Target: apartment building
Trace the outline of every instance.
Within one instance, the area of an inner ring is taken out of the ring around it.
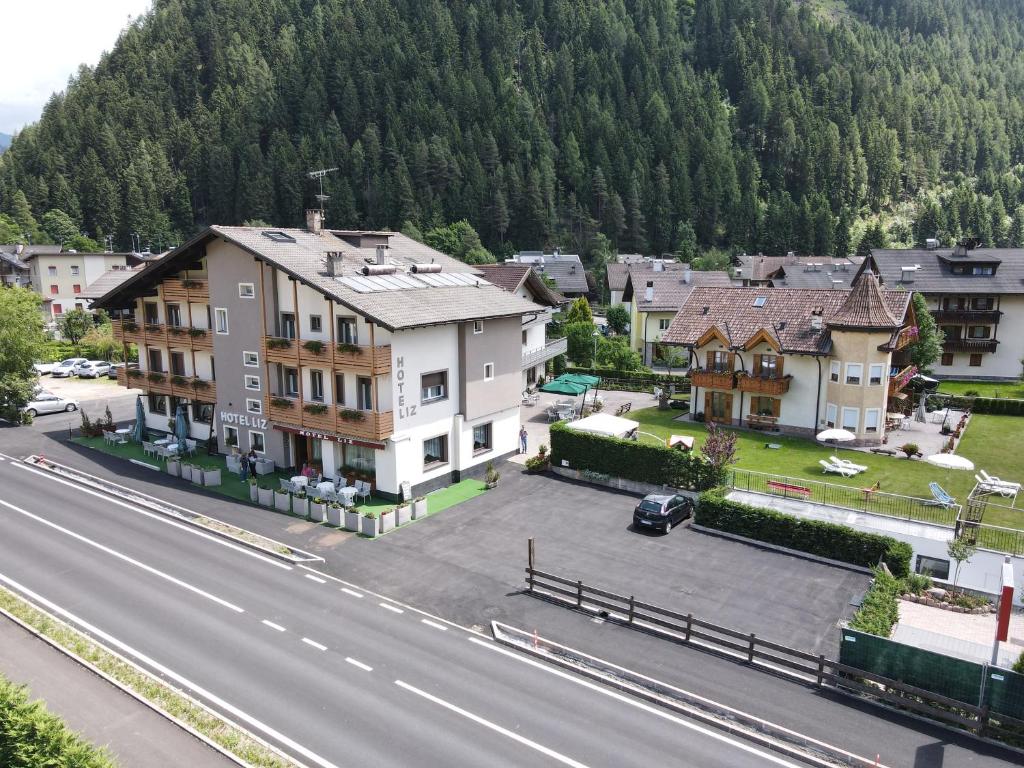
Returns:
[[[147,428],[166,431],[178,404],[187,404],[193,437],[214,440],[219,452],[254,450],[282,467],[316,466],[328,477],[356,473],[371,480],[376,494],[396,499],[407,487],[414,495],[448,484],[516,451],[522,374],[522,330],[524,317],[544,314],[545,308],[493,285],[468,266],[397,233],[325,230],[320,211],[309,211],[306,230],[211,226],[95,302],[115,315],[115,336],[139,347],[140,370],[120,383],[144,389]]]
[[[1024,355],[1024,335],[1019,332],[1024,326],[1024,248],[972,248],[962,245],[942,249],[936,241],[930,241],[931,248],[874,250],[861,266],[860,271],[875,271],[887,288],[918,292],[925,297],[935,321],[944,333],[943,354],[931,370],[936,377],[987,380],[1015,380],[1021,378]]]
[[[567,340],[563,338],[548,339],[548,329],[556,314],[569,300],[553,289],[549,288],[530,265],[507,263],[490,265],[480,265],[475,268],[488,282],[545,308],[543,313],[524,315],[522,327],[522,390],[532,387],[545,372],[548,361],[559,355],[567,353]]]
[[[140,263],[140,259],[129,253],[91,253],[61,252],[57,246],[57,252],[31,252],[21,258],[28,265],[30,286],[43,297],[44,320],[52,324],[63,313],[76,308],[87,309],[89,302],[81,295],[87,286],[110,270],[127,270],[131,266]]]
[[[908,292],[882,290],[874,273],[864,272],[851,291],[757,287],[700,287],[693,290],[665,333],[663,341],[686,349],[691,359],[691,413],[713,422],[773,430],[808,437],[828,427],[840,427],[855,434],[859,445],[879,444],[885,435],[886,413],[895,407],[890,404],[907,396],[901,391],[914,372],[903,350],[916,338],[917,329]]]
[[[569,298],[575,298],[589,295],[590,289],[585,270],[579,255],[573,254],[563,254],[556,248],[551,254],[546,254],[542,251],[522,251],[507,259],[505,263],[530,265],[540,274],[552,279],[559,293]]]
[[[609,293],[609,306],[627,305],[623,297],[630,269],[634,267],[644,267],[652,269],[655,261],[660,262],[665,270],[682,270],[688,268],[688,266],[674,259],[663,259],[635,254],[619,254],[614,262],[609,262],[606,266],[606,282]]]

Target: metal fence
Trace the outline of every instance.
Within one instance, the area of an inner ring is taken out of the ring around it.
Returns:
[[[968,497],[967,508],[957,516],[957,536],[962,537],[981,548],[1014,555],[1024,555],[1024,531],[1018,529],[987,524],[983,522],[985,514],[990,510],[1003,511],[1019,515],[1024,514],[1024,509],[996,503],[987,494],[979,493],[977,485]]]
[[[727,481],[732,489],[786,498],[805,500],[837,508],[935,524],[950,527],[955,527],[961,507],[957,505],[945,508],[936,504],[933,500],[887,493],[865,488],[850,486],[741,469],[731,469]]]

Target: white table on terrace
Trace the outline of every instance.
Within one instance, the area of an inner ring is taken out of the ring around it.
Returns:
[[[303,487],[307,487],[309,478],[303,475],[294,476],[290,479],[293,484]]]

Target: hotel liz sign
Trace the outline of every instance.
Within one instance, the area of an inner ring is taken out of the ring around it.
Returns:
[[[267,429],[269,420],[247,414],[240,414],[220,411],[220,420],[222,424],[235,426],[248,427],[256,429]]]

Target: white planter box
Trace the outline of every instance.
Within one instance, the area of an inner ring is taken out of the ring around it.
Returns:
[[[274,491],[274,506],[276,510],[284,512],[290,512],[291,508],[290,497],[288,491]]]
[[[273,507],[273,499],[274,493],[272,489],[258,488],[258,500],[259,504],[269,507]]]
[[[400,526],[411,521],[412,517],[412,506],[407,504],[396,508],[395,513],[395,525]]]
[[[302,517],[309,517],[310,513],[310,500],[308,497],[300,496],[292,496],[292,509],[293,513]]]
[[[413,501],[412,506],[412,519],[416,520],[426,516],[428,511],[427,500],[424,498]]]
[[[166,472],[171,475],[176,477],[180,475],[180,462],[176,460],[170,459],[166,463]]]
[[[222,475],[220,469],[212,469],[208,470],[203,470],[203,484],[206,486],[218,486],[222,484]]]
[[[395,510],[391,509],[386,512],[382,512],[380,516],[380,532],[383,533],[390,531],[395,527]]]
[[[254,483],[249,483],[250,495],[250,499],[253,503],[258,501],[258,486]]]
[[[204,478],[204,470],[200,467],[193,467],[191,474],[191,480],[194,484],[202,486]]]
[[[371,518],[363,516],[360,519],[360,532],[365,536],[373,538],[377,536],[379,528],[379,520],[376,518]]]
[[[326,509],[327,519],[327,524],[338,527],[342,527],[342,521],[344,509],[340,506],[328,505]]]
[[[357,532],[360,530],[360,522],[361,516],[359,512],[354,510],[345,510],[344,518],[345,524],[344,526],[346,530]]]
[[[310,502],[310,516],[313,521],[319,523],[324,522],[325,516],[325,505],[321,503]]]
[[[191,465],[181,464],[179,471],[179,475],[183,480],[191,481],[192,475],[192,469]]]

